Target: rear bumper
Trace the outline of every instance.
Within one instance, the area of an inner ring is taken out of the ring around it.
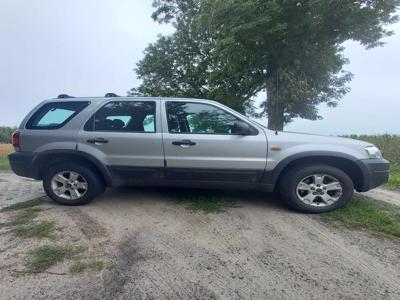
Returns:
[[[370,190],[384,184],[388,181],[389,175],[389,162],[384,159],[364,159],[358,161],[363,173],[364,178],[363,179],[363,183],[362,187],[357,191],[364,192]]]
[[[34,167],[34,161],[35,155],[31,152],[14,152],[10,154],[9,153],[8,157],[12,171],[16,174],[20,176],[25,177],[37,179],[39,178],[38,169],[37,171]]]

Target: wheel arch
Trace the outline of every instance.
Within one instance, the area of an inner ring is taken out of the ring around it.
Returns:
[[[79,162],[88,165],[91,169],[97,173],[105,185],[109,186],[113,186],[113,181],[110,173],[106,166],[105,166],[99,161],[94,157],[88,154],[79,151],[73,150],[50,150],[39,154],[33,161],[34,168],[36,171],[36,179],[43,179],[44,174],[46,170],[50,167],[55,164],[67,162]]]
[[[325,164],[339,169],[346,173],[352,179],[355,189],[358,191],[362,190],[367,183],[366,171],[356,158],[345,154],[317,152],[319,153],[304,153],[290,156],[281,161],[272,171],[266,173],[266,181],[273,185],[275,187],[283,176],[286,173],[294,167],[304,165]]]

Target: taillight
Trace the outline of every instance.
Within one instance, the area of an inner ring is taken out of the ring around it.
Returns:
[[[13,147],[19,147],[20,145],[19,146],[20,140],[20,133],[19,131],[15,131],[12,135],[12,139],[11,137]]]

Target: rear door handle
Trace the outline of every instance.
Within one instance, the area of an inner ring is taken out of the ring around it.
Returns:
[[[97,138],[93,139],[88,139],[87,142],[90,143],[98,145],[101,144],[105,144],[109,142],[109,141],[103,138]]]
[[[172,144],[176,146],[187,147],[196,145],[196,142],[194,142],[190,140],[180,140],[178,141],[173,141]]]

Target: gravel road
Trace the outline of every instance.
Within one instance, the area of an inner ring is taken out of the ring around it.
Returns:
[[[241,192],[225,192],[224,197],[237,205],[217,214],[207,214],[190,210],[167,195],[171,194],[171,190],[121,188],[108,191],[100,198],[85,207],[64,207],[48,202],[38,217],[54,221],[61,227],[58,239],[52,242],[76,243],[87,247],[86,257],[107,257],[116,261],[118,265],[113,269],[100,272],[90,271],[74,275],[68,273],[69,260],[54,266],[49,271],[63,275],[45,273],[25,274],[16,271],[24,268],[21,262],[28,249],[48,242],[44,241],[13,239],[3,231],[0,238],[0,299],[7,299],[232,299],[400,299],[400,240],[378,239],[365,232],[339,229],[323,223],[317,215],[308,215],[292,212],[280,204],[278,197],[272,194]],[[3,212],[0,216],[2,223],[7,217]]]

